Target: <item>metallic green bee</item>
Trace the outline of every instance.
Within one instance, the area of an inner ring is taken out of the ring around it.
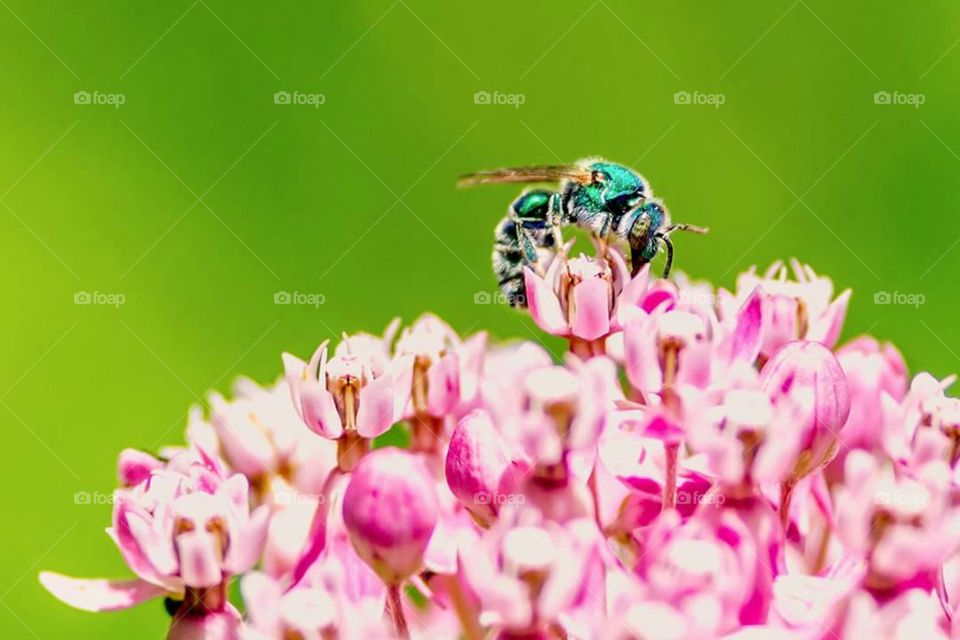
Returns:
[[[499,183],[559,183],[559,190],[527,189],[509,206],[507,214],[496,227],[493,264],[502,294],[515,306],[525,306],[524,265],[538,266],[541,250],[559,249],[562,245],[561,227],[571,225],[587,230],[604,243],[614,236],[626,240],[630,248],[631,270],[634,275],[655,257],[663,245],[667,254],[663,277],[668,277],[673,261],[673,246],[669,238],[671,232],[681,229],[705,234],[708,230],[685,224],[670,224],[668,212],[661,201],[655,198],[645,179],[627,167],[600,159],[585,159],[570,165],[536,166],[500,169],[469,174],[461,177],[460,186]]]

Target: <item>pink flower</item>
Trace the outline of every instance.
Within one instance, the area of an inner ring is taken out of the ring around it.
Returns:
[[[618,298],[623,294],[637,299],[647,285],[647,269],[631,279],[626,264],[617,250],[609,250],[606,261],[585,256],[566,260],[554,260],[543,277],[529,268],[524,269],[529,309],[534,320],[541,329],[552,334],[590,342],[604,337],[618,328],[615,314]]]
[[[460,544],[463,575],[469,587],[478,597],[482,611],[481,621],[501,629],[501,637],[543,637],[551,622],[568,619],[564,616],[581,607],[594,608],[603,596],[603,585],[594,583],[590,578],[593,569],[602,567],[602,554],[595,528],[589,520],[574,520],[561,527],[553,523],[527,524],[509,518],[502,519],[481,537],[465,532]]]
[[[419,459],[399,449],[390,447],[378,450],[362,460],[353,475],[344,495],[343,519],[357,553],[388,585],[397,585],[418,570],[422,564],[423,555],[437,522],[437,500],[429,474]]]
[[[76,579],[49,572],[41,573],[40,581],[55,596],[74,607],[92,611],[126,608],[153,597],[164,595],[183,600],[182,610],[192,612],[185,628],[191,628],[197,616],[229,612],[224,590],[229,577],[249,570],[261,556],[269,509],[263,506],[250,514],[247,479],[239,474],[225,477],[215,461],[201,452],[187,451],[178,463],[188,468],[189,474],[167,469],[154,470],[149,478],[132,488],[118,490],[115,499],[112,528],[108,530],[128,565],[138,576],[136,580],[120,581]],[[219,628],[232,619],[229,615],[209,624]],[[174,618],[174,628],[179,624],[179,618]]]
[[[308,364],[289,354],[283,354],[286,376],[294,406],[305,424],[312,430],[323,437],[337,441],[339,467],[346,471],[353,468],[369,447],[369,441],[387,431],[402,415],[408,397],[412,357],[404,357],[385,362],[379,349],[372,348],[368,340],[353,341],[365,348],[359,353],[352,353],[350,337],[339,344],[334,359],[327,361],[327,342],[321,344]]]
[[[833,300],[833,285],[830,279],[816,274],[811,267],[791,259],[792,279],[786,265],[779,261],[772,264],[762,276],[758,276],[754,267],[737,278],[736,295],[721,289],[718,294],[718,305],[721,319],[725,321],[733,316],[747,298],[759,287],[762,293],[763,311],[763,338],[761,354],[768,359],[783,345],[794,340],[818,341],[831,349],[836,343],[841,332],[851,292],[847,290]]]
[[[960,510],[951,503],[949,478],[951,474],[946,460],[931,461],[915,474],[896,474],[890,465],[879,462],[864,451],[856,450],[847,455],[844,485],[838,489],[836,504],[837,533],[850,552],[867,561],[869,569],[864,583],[869,587],[881,592],[900,591],[902,587],[917,586],[932,587],[935,579],[934,571],[955,551],[960,540]]]
[[[858,448],[879,452],[883,447],[885,414],[884,409],[885,397],[895,402],[901,401],[906,393],[908,381],[906,366],[901,354],[892,344],[880,344],[874,337],[862,336],[845,345],[837,351],[837,358],[843,370],[850,389],[851,408],[849,417],[840,435],[842,446],[837,458],[830,468],[838,467],[837,471],[841,471],[847,449]]]

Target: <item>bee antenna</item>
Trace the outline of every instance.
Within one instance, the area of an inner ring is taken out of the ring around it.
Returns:
[[[666,228],[663,234],[668,234],[676,230],[683,231],[687,231],[699,234],[705,234],[709,233],[709,228],[700,227],[695,225],[681,223],[677,224],[673,224]]]
[[[666,261],[662,275],[664,279],[668,278],[672,268],[674,251],[672,243],[666,234],[657,234],[656,236],[664,245],[666,249]]]

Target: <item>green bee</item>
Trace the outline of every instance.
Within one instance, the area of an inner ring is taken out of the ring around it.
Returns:
[[[493,257],[493,267],[502,293],[513,306],[525,306],[526,297],[522,270],[525,265],[538,266],[541,250],[554,250],[562,246],[561,227],[570,225],[585,229],[604,242],[612,236],[626,240],[630,248],[631,271],[634,275],[657,255],[662,246],[667,254],[663,277],[668,277],[673,261],[673,246],[668,235],[677,229],[706,234],[707,229],[685,224],[670,224],[667,210],[661,201],[655,198],[645,179],[627,167],[600,159],[585,159],[570,165],[531,166],[479,172],[462,176],[460,186],[500,183],[559,183],[559,190],[527,189],[511,204],[506,215],[496,227]]]

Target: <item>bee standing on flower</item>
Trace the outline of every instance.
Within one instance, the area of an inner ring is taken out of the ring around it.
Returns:
[[[559,190],[527,189],[510,206],[507,214],[496,227],[493,257],[493,268],[503,294],[513,306],[526,307],[526,294],[523,273],[523,266],[531,266],[542,274],[545,270],[545,262],[551,251],[563,251],[562,226],[576,226],[590,232],[604,248],[613,237],[627,240],[631,253],[631,269],[633,276],[665,247],[667,254],[663,276],[668,277],[673,261],[673,246],[668,236],[676,229],[704,233],[708,230],[685,224],[670,224],[668,211],[661,201],[654,198],[646,179],[627,167],[600,159],[585,159],[569,165],[530,166],[479,172],[462,176],[460,186],[472,186],[478,184],[560,182]]]

